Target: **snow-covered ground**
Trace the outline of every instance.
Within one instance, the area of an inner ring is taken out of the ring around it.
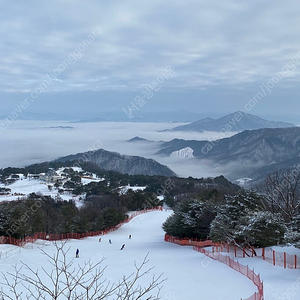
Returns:
[[[11,193],[7,195],[0,195],[0,201],[12,201],[17,200],[31,193],[41,193],[44,195],[48,195],[54,198],[58,196],[64,200],[68,200],[72,199],[76,204],[77,206],[81,206],[83,202],[79,199],[84,197],[84,195],[75,196],[70,193],[66,193],[60,194],[54,187],[51,183],[52,188],[50,191],[48,187],[49,184],[44,181],[39,179],[35,179],[29,176],[27,178],[22,174],[15,174],[19,175],[19,179],[18,179],[12,184],[6,186],[0,182],[0,188],[11,188]],[[89,176],[80,178],[83,185],[88,184],[91,182],[96,182],[103,181],[103,178],[97,178],[94,173],[89,179]],[[61,174],[65,168],[61,168],[57,170],[57,174],[61,176]],[[73,167],[74,171],[82,172],[82,169],[77,167]]]
[[[300,249],[293,246],[282,246],[278,245],[280,246],[275,246],[269,247],[273,250],[279,252],[286,252],[287,254],[300,256]]]
[[[131,190],[135,192],[136,191],[142,191],[147,187],[145,186],[132,186],[128,185],[126,186],[121,187],[120,186],[119,191],[120,189],[119,194],[123,195],[121,194],[125,194],[130,190]]]
[[[237,179],[236,182],[236,183],[240,185],[244,185],[248,182],[252,180],[251,178],[239,178],[241,179]]]
[[[102,242],[98,241],[99,237],[92,237],[82,240],[71,240],[66,244],[71,248],[67,258],[73,259],[77,248],[80,250],[80,258],[73,261],[77,264],[81,264],[89,259],[96,261],[104,257],[107,268],[105,272],[106,277],[113,281],[120,279],[122,275],[131,274],[134,270],[134,261],[141,263],[144,257],[149,253],[149,267],[155,267],[152,273],[158,275],[163,273],[163,277],[168,279],[164,282],[161,294],[162,300],[192,300],[199,299],[230,300],[237,300],[250,297],[256,290],[254,284],[245,277],[219,262],[209,259],[204,255],[193,250],[188,246],[180,246],[163,241],[164,234],[161,225],[171,212],[167,211],[157,211],[144,214],[136,217],[116,231],[102,237]],[[299,299],[299,293],[300,289],[296,290],[296,281],[300,276],[300,270],[292,270],[275,267],[260,259],[252,258],[241,259],[241,263],[254,267],[256,272],[261,273],[265,288],[265,300],[289,299],[294,300]],[[49,263],[38,247],[42,247],[48,253],[54,252],[54,245],[40,242],[36,245],[28,245],[20,250],[10,245],[1,245],[0,251],[4,252],[6,248],[11,251],[7,258],[0,260],[1,271],[6,273],[12,271],[12,266],[22,261],[34,268],[49,267]],[[290,298],[281,298],[289,289],[294,288],[294,297],[290,289]],[[145,285],[149,281],[150,277],[145,276],[143,280]],[[125,249],[120,251],[121,244],[125,244]],[[113,244],[107,243],[110,238]],[[132,238],[128,239],[130,233]]]
[[[266,300],[300,300],[300,269],[285,269],[279,266],[274,266],[258,257],[247,257],[245,258],[236,258],[242,265],[247,265],[251,268],[255,268],[255,272],[260,274],[264,284],[264,296]],[[228,255],[228,253],[221,253],[225,255]]]
[[[56,197],[54,196],[59,196],[64,200],[68,200],[72,199],[76,201],[80,205],[79,197],[73,197],[73,195],[64,193],[65,194],[59,194],[57,190],[54,188],[50,191],[48,188],[48,184],[45,182],[38,179],[26,178],[27,179],[23,178],[19,180],[18,180],[12,184],[5,186],[5,185],[1,183],[0,186],[1,187],[11,188],[11,193],[8,195],[0,195],[0,202],[3,201],[12,201],[20,199],[25,196],[31,193],[41,193],[44,195],[49,195],[54,198]]]
[[[238,257],[234,257],[234,252],[226,253],[228,252],[221,252],[221,254],[229,256],[240,263],[245,266],[248,265],[252,269],[254,268],[256,274],[260,274],[262,280],[264,284],[264,296],[266,300],[296,300],[300,299],[300,269],[285,269],[281,266],[273,266],[272,262],[264,261],[261,256],[255,257],[248,257],[242,258],[239,253]],[[296,248],[293,246],[273,246],[265,249],[268,250],[273,250],[277,252],[285,252],[288,254],[300,256],[300,249]],[[212,247],[206,248],[210,251],[212,251]]]

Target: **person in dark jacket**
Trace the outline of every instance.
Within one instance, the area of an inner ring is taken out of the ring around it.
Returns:
[[[125,244],[123,244],[120,250],[123,250],[125,248]]]
[[[77,249],[76,252],[76,258],[79,258],[79,249]]]

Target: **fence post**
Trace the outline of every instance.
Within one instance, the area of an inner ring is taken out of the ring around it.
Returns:
[[[234,249],[235,253],[235,257],[237,257],[237,249],[235,248],[237,248],[235,244]]]
[[[275,266],[276,265],[275,256],[275,251],[273,249],[273,265]]]
[[[265,248],[262,248],[262,255],[264,261],[265,259]]]
[[[284,268],[286,268],[286,252],[284,252]]]
[[[297,267],[297,255],[295,255],[295,270]]]

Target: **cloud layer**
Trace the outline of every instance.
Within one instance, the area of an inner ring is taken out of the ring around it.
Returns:
[[[262,111],[277,110],[293,111],[299,104],[295,96],[299,91],[300,67],[300,43],[299,39],[300,23],[300,7],[295,0],[267,2],[255,0],[245,2],[212,0],[163,1],[129,0],[98,1],[62,0],[44,1],[31,0],[24,2],[0,1],[2,9],[0,13],[1,21],[0,76],[1,108],[6,112],[21,101],[20,93],[29,95],[57,70],[61,70],[43,92],[49,95],[45,98],[41,96],[45,109],[54,111],[50,104],[66,101],[73,101],[74,105],[80,107],[84,101],[93,105],[97,102],[107,109],[121,109],[133,95],[138,95],[145,86],[152,83],[167,66],[171,66],[175,73],[170,80],[165,80],[156,99],[147,105],[147,109],[157,109],[158,102],[161,109],[171,108],[202,109],[212,111],[217,105],[219,110],[242,109],[246,102],[258,93],[261,85],[270,82],[275,75],[287,66],[286,71],[272,89],[272,95],[255,108]],[[43,106],[36,103],[30,110],[41,110]],[[96,28],[102,28],[100,33],[90,38]],[[74,94],[81,92],[80,100],[75,99]],[[282,101],[288,99],[289,106],[282,105]],[[112,104],[108,104],[107,98],[115,99]],[[92,96],[86,92],[96,92]],[[227,107],[220,108],[225,102]],[[7,104],[8,99],[12,104]]]
[[[159,132],[159,130],[168,129],[175,125],[163,123],[116,123],[112,122],[96,123],[77,123],[30,121],[15,121],[11,126],[1,133],[1,145],[0,168],[4,168],[10,166],[21,167],[35,163],[53,160],[62,156],[95,150],[99,145],[106,150],[118,152],[122,154],[142,156],[148,158],[152,158],[169,167],[180,176],[192,176],[197,177],[216,176],[222,174],[226,174],[225,169],[211,164],[211,162],[195,160],[162,157],[154,155],[158,149],[156,144],[142,143],[129,143],[126,141],[136,136],[139,136],[157,142],[162,140],[168,141],[176,137],[188,139],[209,139],[213,134],[213,138],[224,137],[221,133],[193,133],[184,132],[180,133],[170,132]],[[74,128],[60,128],[63,127],[71,126]],[[228,133],[229,136],[234,133]]]

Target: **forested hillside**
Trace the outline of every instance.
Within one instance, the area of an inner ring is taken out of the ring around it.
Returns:
[[[213,197],[222,203],[225,194],[233,194],[241,188],[228,181],[222,176],[214,178],[204,178],[200,179],[141,175],[130,175],[101,169],[96,164],[89,162],[82,164],[81,168],[72,168],[73,162],[46,162],[22,168],[7,168],[0,170],[0,177],[3,188],[1,190],[3,195],[9,193],[16,183],[24,181],[36,182],[38,186],[45,184],[54,196],[45,195],[39,192],[34,192],[17,196],[14,201],[0,201],[0,235],[17,237],[17,238],[43,231],[49,233],[59,233],[97,231],[113,226],[124,220],[127,212],[149,208],[165,204],[171,207],[186,199],[200,195],[204,197]],[[88,183],[84,182],[85,178],[99,178],[96,180],[92,180]],[[73,196],[80,199],[80,205],[76,205]]]

